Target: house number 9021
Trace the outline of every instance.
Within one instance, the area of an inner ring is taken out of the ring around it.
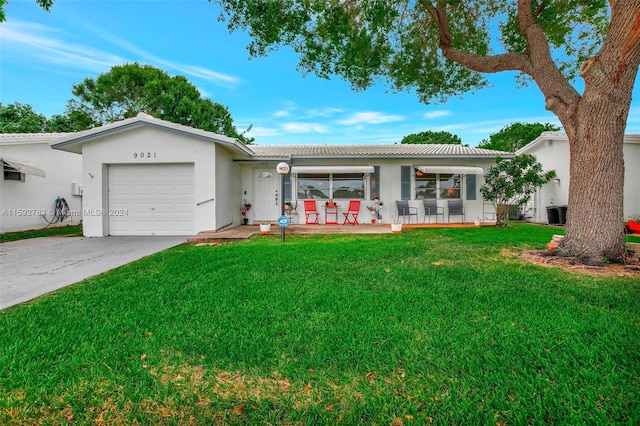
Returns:
[[[156,158],[156,152],[134,152],[133,155],[134,158],[138,158],[142,159],[149,158]]]

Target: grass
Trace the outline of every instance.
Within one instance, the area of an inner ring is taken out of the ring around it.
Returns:
[[[640,416],[640,291],[637,279],[593,277],[521,262],[517,256],[525,248],[542,249],[556,229],[515,223],[507,229],[409,229],[398,235],[289,236],[283,245],[275,235],[216,247],[180,246],[98,276],[39,299],[0,311],[0,424],[468,424],[633,424]]]
[[[0,233],[0,243],[32,238],[55,236],[82,236],[82,225],[66,225],[68,226],[52,227],[44,229],[23,231],[17,232]]]

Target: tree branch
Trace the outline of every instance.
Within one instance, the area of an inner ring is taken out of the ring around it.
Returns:
[[[429,2],[422,2],[423,5],[432,17],[440,34],[439,48],[443,49],[452,47],[452,39],[446,13],[445,5],[441,4],[435,7]]]
[[[525,55],[513,53],[509,53],[494,55],[480,55],[459,50],[452,47],[444,48],[441,45],[441,51],[445,57],[462,65],[474,71],[482,73],[495,73],[503,71],[520,71],[529,74],[528,70],[529,66]]]
[[[532,77],[545,97],[546,103],[545,108],[557,115],[562,123],[572,119],[576,112],[578,104],[581,98],[577,91],[570,85],[566,78],[560,71],[552,59],[548,41],[542,29],[535,19],[540,11],[533,12],[531,0],[518,0],[518,15],[520,30],[528,45],[527,53],[528,61],[531,65],[530,71],[524,71]]]
[[[444,57],[472,70],[481,73],[493,73],[510,70],[515,71],[524,71],[525,61],[526,57],[522,55],[510,53],[492,56],[480,55],[460,50],[453,47],[452,39],[448,19],[446,13],[446,7],[443,3],[435,7],[429,1],[423,1],[422,4],[434,20],[436,26],[440,34],[439,46]]]

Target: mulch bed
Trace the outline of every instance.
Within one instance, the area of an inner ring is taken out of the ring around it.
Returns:
[[[627,260],[627,264],[610,264],[602,266],[589,266],[576,263],[575,259],[566,257],[553,256],[544,251],[525,251],[520,256],[521,259],[543,266],[550,267],[557,267],[569,271],[587,274],[594,276],[602,276],[640,278],[640,253],[636,252],[628,252]]]

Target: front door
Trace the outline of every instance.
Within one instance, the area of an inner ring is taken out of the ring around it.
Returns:
[[[256,169],[254,172],[254,201],[253,206],[255,210],[253,218],[254,222],[261,221],[268,221],[275,222],[280,215],[280,205],[281,199],[280,189],[280,175],[273,169]]]

